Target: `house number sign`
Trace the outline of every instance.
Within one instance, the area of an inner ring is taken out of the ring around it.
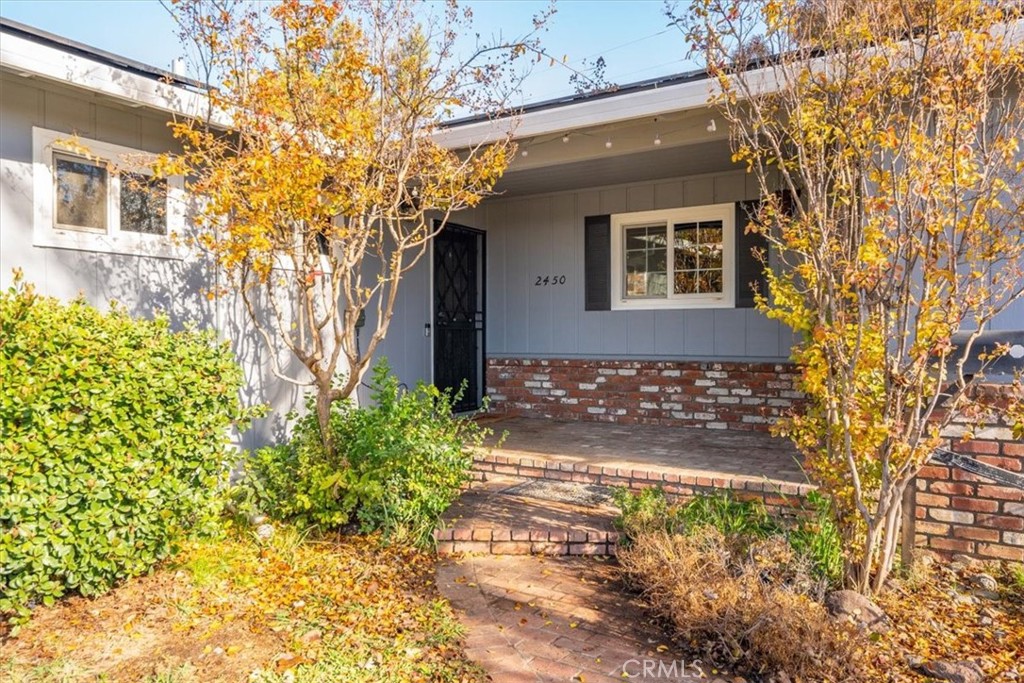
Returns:
[[[554,286],[566,284],[567,279],[565,275],[546,275],[544,276],[538,275],[534,284],[536,286]]]

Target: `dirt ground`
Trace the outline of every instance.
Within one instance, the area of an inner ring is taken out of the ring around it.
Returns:
[[[243,681],[253,671],[266,666],[285,646],[284,638],[269,630],[256,630],[242,617],[242,610],[229,611],[217,616],[190,614],[187,603],[193,587],[190,575],[183,571],[163,571],[130,582],[111,593],[94,599],[73,597],[50,608],[38,609],[31,620],[15,638],[6,637],[0,644],[0,674],[4,673],[2,661],[8,661],[12,676],[45,681],[49,678],[93,679],[105,677],[112,681],[142,681],[169,675],[177,670],[189,670],[197,681]]]

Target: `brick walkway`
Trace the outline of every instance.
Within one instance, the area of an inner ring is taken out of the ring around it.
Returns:
[[[682,674],[683,658],[674,654],[664,634],[650,623],[641,606],[620,586],[614,560],[580,557],[503,556],[484,555],[443,558],[436,575],[441,592],[451,601],[468,631],[467,654],[487,670],[495,683],[583,682],[590,683],[673,681],[677,683],[700,680]]]

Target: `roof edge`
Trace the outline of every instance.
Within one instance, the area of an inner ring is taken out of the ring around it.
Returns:
[[[48,32],[32,26],[0,16],[0,31],[10,33],[34,42],[46,45],[68,53],[80,56],[147,78],[177,86],[202,91],[209,90],[205,84],[195,79],[175,74],[168,70],[153,66]]]

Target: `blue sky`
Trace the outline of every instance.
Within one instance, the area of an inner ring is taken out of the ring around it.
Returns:
[[[662,0],[558,0],[556,14],[549,23],[543,44],[552,54],[567,55],[571,64],[604,55],[608,65],[606,75],[609,81],[623,84],[689,70],[695,65],[686,59],[686,47],[679,30],[667,26]],[[4,0],[0,5],[0,15],[89,45],[156,66],[167,67],[173,59],[181,54],[170,17],[156,0]],[[486,37],[501,32],[506,36],[520,35],[529,29],[531,16],[546,6],[547,1],[525,0],[478,0],[467,3],[473,7],[475,31]],[[572,93],[567,70],[540,64],[524,86],[523,99],[529,103]]]

